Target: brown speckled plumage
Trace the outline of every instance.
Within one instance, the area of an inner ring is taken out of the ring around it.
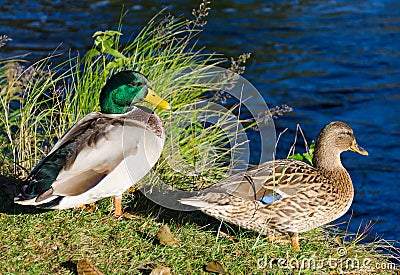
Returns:
[[[298,160],[286,159],[271,161],[250,169],[244,175],[235,175],[200,192],[198,196],[180,200],[182,203],[197,207],[205,213],[224,221],[232,223],[244,228],[270,235],[281,235],[287,233],[296,237],[298,233],[307,231],[330,222],[342,216],[349,208],[353,199],[354,191],[351,179],[348,173],[341,163],[340,154],[345,151],[351,150],[364,155],[369,154],[357,144],[352,130],[347,124],[340,122],[332,122],[323,128],[317,139],[313,161],[314,167]],[[270,204],[264,204],[258,200],[264,197],[271,196],[276,199],[277,194],[281,197]]]

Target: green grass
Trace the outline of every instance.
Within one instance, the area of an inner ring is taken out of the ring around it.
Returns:
[[[266,238],[253,232],[223,224],[198,212],[188,213],[163,209],[136,193],[134,202],[126,211],[134,214],[127,219],[116,219],[111,214],[111,200],[103,200],[92,213],[81,210],[70,210],[23,214],[23,208],[10,206],[0,218],[0,250],[1,274],[75,274],[76,262],[86,257],[104,274],[143,274],[140,266],[165,266],[171,269],[172,274],[206,274],[204,267],[212,260],[220,262],[229,274],[325,274],[336,271],[340,274],[340,269],[335,267],[333,263],[328,263],[329,259],[338,259],[342,262],[356,259],[360,263],[366,261],[371,266],[388,262],[388,257],[373,251],[373,244],[358,245],[346,243],[347,254],[341,258],[337,254],[339,245],[335,242],[333,237],[322,229],[316,229],[301,235],[302,252],[295,252],[288,243],[271,244]],[[297,268],[279,268],[278,259],[288,259],[294,264],[313,257],[318,264],[324,261],[324,265],[313,270]],[[156,236],[159,227],[167,223],[176,240],[180,243],[180,247],[165,246],[159,243]],[[344,270],[358,274],[372,274],[370,273],[357,273],[362,269],[351,268]],[[375,270],[376,274],[394,274],[389,270]]]
[[[14,191],[10,182],[18,178],[23,178],[43,157],[60,136],[79,119],[88,113],[98,109],[98,93],[108,77],[117,70],[128,69],[138,70],[147,75],[156,90],[172,104],[173,112],[157,111],[175,138],[169,139],[155,172],[143,181],[153,182],[153,177],[156,173],[165,182],[185,189],[200,189],[221,178],[227,169],[226,163],[234,148],[225,148],[228,136],[221,129],[235,127],[228,116],[222,114],[218,124],[205,128],[196,121],[199,109],[183,108],[202,99],[203,92],[217,91],[235,80],[228,77],[212,83],[206,81],[209,77],[209,68],[223,63],[228,66],[223,55],[207,54],[196,48],[197,35],[201,33],[208,11],[206,2],[202,2],[190,21],[161,13],[155,16],[142,31],[123,44],[121,29],[98,32],[94,35],[93,48],[82,57],[67,57],[65,62],[54,65],[51,56],[28,67],[23,67],[20,59],[0,60],[0,126],[1,174],[12,178],[0,177],[2,196],[0,203],[0,274],[76,274],[76,261],[87,258],[106,274],[138,274],[147,273],[138,267],[158,265],[169,266],[173,274],[204,274],[204,267],[212,260],[221,263],[229,274],[328,274],[340,274],[338,267],[331,267],[326,264],[316,270],[296,268],[285,269],[278,266],[279,259],[307,259],[314,255],[320,260],[335,257],[339,245],[335,243],[333,236],[322,229],[316,229],[301,235],[302,252],[295,252],[289,244],[270,244],[265,236],[225,224],[198,212],[193,213],[172,211],[156,205],[137,192],[125,195],[124,202],[125,210],[133,214],[129,219],[116,219],[111,214],[111,198],[96,203],[97,207],[90,212],[75,209],[45,212],[12,204],[9,197]],[[358,244],[354,241],[345,244],[348,252],[344,258],[371,258],[371,267],[377,263],[388,263],[388,257],[374,251],[378,243]],[[183,159],[197,173],[176,173],[169,165],[169,159],[176,149],[172,144],[178,145]],[[170,247],[159,244],[156,237],[158,229],[163,224],[169,225],[174,236],[180,242],[180,247]],[[249,56],[243,55],[233,62],[232,68],[240,72],[244,69],[242,65]],[[173,119],[174,114],[184,116],[191,122],[184,128]],[[195,68],[192,73],[181,74],[191,68]],[[379,273],[391,274],[390,270]],[[264,268],[265,262],[272,265]],[[218,153],[218,159],[211,152]]]

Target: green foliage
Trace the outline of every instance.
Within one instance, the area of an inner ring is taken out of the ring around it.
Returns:
[[[113,68],[116,68],[122,65],[127,58],[121,53],[117,49],[120,36],[124,35],[118,31],[108,30],[106,31],[98,31],[93,34],[94,42],[93,48],[91,49],[84,55],[83,60],[86,62],[90,62],[94,58],[100,56],[103,63],[103,66],[107,72],[108,71]],[[113,58],[111,61],[107,62],[107,56],[112,56]]]
[[[107,30],[108,31],[98,31],[91,37],[95,38],[94,43],[94,48],[85,55],[87,55],[91,54],[92,50],[93,51],[97,52],[97,56],[98,55],[106,53],[111,55],[115,57],[116,58],[120,58],[125,59],[126,57],[122,54],[113,48],[113,46],[118,45],[118,41],[114,38],[117,38],[122,35],[122,33],[118,31]]]
[[[297,153],[289,156],[288,158],[298,160],[305,162],[307,162],[311,165],[313,165],[312,158],[313,160],[313,155],[315,147],[315,143],[313,140],[308,150],[308,152],[304,153]]]

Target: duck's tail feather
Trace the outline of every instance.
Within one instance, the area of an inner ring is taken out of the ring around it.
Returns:
[[[19,191],[19,188],[21,184],[21,180],[14,178],[9,177],[1,175],[0,176],[0,192],[6,196],[7,197],[11,199],[18,195]]]
[[[46,199],[41,201],[37,201],[37,198],[27,199],[21,196],[22,195],[17,195],[14,199],[14,203],[15,203],[26,206],[34,206],[38,208],[45,209],[56,209],[60,202],[64,197],[62,196],[52,196]]]

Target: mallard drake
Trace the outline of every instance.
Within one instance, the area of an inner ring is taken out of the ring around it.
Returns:
[[[354,136],[353,130],[346,124],[342,122],[331,122],[323,128],[317,139],[313,159],[313,166],[301,161],[290,159],[283,159],[266,162],[249,169],[244,175],[234,175],[202,191],[196,196],[179,200],[184,204],[194,206],[209,215],[244,228],[256,231],[262,234],[277,236],[289,234],[295,249],[300,250],[298,234],[328,223],[340,217],[346,213],[352,203],[354,192],[352,181],[348,173],[341,163],[340,154],[345,151],[350,150],[363,155],[368,155],[367,151],[358,145]]]
[[[154,92],[149,82],[142,74],[132,71],[123,71],[113,75],[102,89],[100,93],[100,105],[101,111],[90,113],[80,120],[61,137],[49,153],[31,172],[19,187],[19,193],[14,199],[15,203],[34,206],[47,209],[66,209],[94,202],[106,197],[114,196],[115,210],[114,214],[119,217],[122,213],[121,205],[122,193],[146,175],[159,158],[163,148],[165,137],[163,122],[157,115],[146,108],[133,105],[144,100],[161,108],[170,109],[170,105]]]

